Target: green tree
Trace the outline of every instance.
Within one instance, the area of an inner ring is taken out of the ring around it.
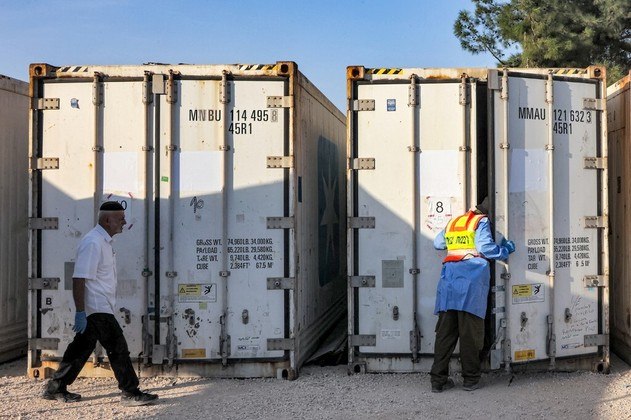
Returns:
[[[461,10],[454,25],[454,33],[461,43],[462,48],[475,54],[490,52],[501,66],[520,67],[584,67],[595,64],[604,65],[608,68],[608,79],[612,82],[617,80],[631,68],[631,0],[472,0],[475,6],[473,12]]]

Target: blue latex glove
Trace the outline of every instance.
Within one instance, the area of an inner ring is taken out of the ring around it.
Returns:
[[[84,333],[87,327],[87,317],[85,312],[83,311],[77,311],[75,315],[75,323],[73,327],[73,331],[80,334]]]
[[[504,239],[502,242],[502,246],[504,246],[507,250],[509,254],[513,253],[515,250],[515,245],[513,241]]]

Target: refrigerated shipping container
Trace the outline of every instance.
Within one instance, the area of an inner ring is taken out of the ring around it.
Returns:
[[[631,250],[629,246],[629,234],[631,230],[631,214],[629,210],[631,203],[631,192],[629,185],[631,174],[629,162],[631,161],[631,96],[630,91],[631,73],[607,88],[608,141],[610,153],[609,162],[610,235],[609,239],[611,268],[610,283],[611,296],[610,309],[610,335],[612,351],[628,363],[631,363]]]
[[[0,75],[0,215],[0,270],[0,363],[26,354],[27,346],[27,290],[25,283],[27,268],[27,243],[28,239],[26,230],[28,194],[28,83]]]
[[[116,315],[127,338],[131,355],[142,376],[278,377],[293,378],[326,332],[346,313],[345,119],[342,113],[290,61],[267,65],[220,65],[55,66],[31,64],[31,89],[35,106],[31,113],[31,153],[39,164],[31,167],[30,238],[30,276],[35,287],[30,290],[29,365],[31,376],[49,376],[73,336],[72,274],[78,240],[93,227],[98,207],[105,200],[118,200],[127,209],[125,231],[114,237],[118,278]],[[88,376],[110,375],[105,353],[97,347],[82,374]]]
[[[556,368],[591,368],[604,370],[608,367],[607,278],[606,213],[606,126],[603,117],[604,69],[581,69],[531,70],[387,68],[372,69],[356,66],[347,68],[349,106],[347,132],[350,169],[348,179],[348,236],[349,372],[396,372],[429,371],[434,352],[435,295],[444,253],[433,249],[433,240],[451,218],[463,213],[488,195],[492,206],[490,216],[498,243],[505,235],[516,242],[517,252],[510,257],[510,265],[493,263],[484,350],[489,368],[516,368],[539,365],[542,360]],[[541,243],[530,252],[534,241],[568,241],[569,251],[550,257],[550,248]],[[554,268],[561,257],[567,266]],[[547,158],[557,164],[550,169]],[[508,191],[502,182],[509,179]]]

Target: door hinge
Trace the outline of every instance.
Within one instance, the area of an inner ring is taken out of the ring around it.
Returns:
[[[376,224],[375,217],[349,217],[348,220],[348,227],[351,229],[374,229]]]
[[[487,85],[489,90],[500,90],[501,88],[501,84],[500,82],[501,80],[499,76],[499,71],[496,69],[490,69],[487,73]]]
[[[60,110],[60,98],[34,98],[32,104],[33,110]]]
[[[155,364],[159,365],[163,363],[167,358],[167,346],[165,345],[158,345],[154,344],[152,347],[152,352],[151,354],[152,362],[155,366]]]
[[[604,111],[606,103],[606,100],[602,99],[590,98],[583,98],[583,109],[588,110]]]
[[[60,279],[58,278],[28,278],[28,290],[57,290]]]
[[[350,345],[354,347],[357,346],[367,346],[372,347],[376,346],[376,335],[350,335],[349,337]]]
[[[267,156],[267,168],[294,168],[294,156]]]
[[[355,158],[353,159],[349,159],[349,165],[350,169],[357,170],[375,170],[375,158]]]
[[[604,216],[585,216],[585,223],[584,227],[587,228],[604,228],[606,225],[606,217]]]
[[[606,169],[607,163],[606,158],[592,157],[585,157],[584,160],[584,169]]]
[[[267,96],[267,108],[290,108],[294,106],[294,96]]]
[[[40,170],[55,169],[59,169],[59,158],[55,157],[42,157],[38,158],[31,158],[31,170]]]
[[[46,217],[44,218],[28,218],[28,228],[32,230],[58,230],[58,217]]]
[[[59,338],[32,338],[28,340],[29,345],[29,349],[34,350],[57,350],[60,340]]]
[[[607,287],[608,285],[608,276],[604,275],[587,275],[583,277],[585,287]]]
[[[267,229],[290,229],[294,228],[295,223],[294,221],[294,217],[267,217]]]
[[[295,277],[271,277],[267,279],[267,290],[295,290]]]
[[[505,307],[496,307],[491,309],[493,314],[504,313],[505,311]]]
[[[367,287],[371,287],[369,288],[375,287],[376,283],[376,279],[375,276],[349,276],[349,282],[351,287],[356,288]]]
[[[585,335],[584,338],[584,346],[586,347],[597,346],[607,346],[609,342],[609,334],[592,334],[590,335]]]
[[[283,350],[294,351],[295,344],[295,340],[292,338],[273,338],[271,339],[267,339],[267,351],[279,350]]]
[[[373,99],[363,99],[359,100],[354,100],[353,103],[353,111],[374,111],[375,109],[375,100]]]

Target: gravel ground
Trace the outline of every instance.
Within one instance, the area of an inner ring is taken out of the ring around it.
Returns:
[[[483,374],[482,388],[472,392],[462,391],[462,378],[455,375],[456,387],[441,394],[431,394],[428,374],[364,374],[348,376],[345,365],[323,367],[306,366],[296,381],[272,379],[250,379],[246,380],[147,378],[141,379],[141,388],[159,394],[158,403],[150,406],[130,408],[121,406],[119,393],[114,379],[79,378],[69,389],[82,394],[83,400],[74,404],[40,399],[43,382],[25,377],[26,359],[0,365],[0,418],[89,419],[111,418],[120,419],[149,418],[222,419],[388,419],[392,418],[413,419],[512,419],[535,418],[566,419],[631,419],[631,368],[619,359],[612,357],[612,373],[607,375],[588,372],[562,373],[531,373],[512,376],[505,373]]]

